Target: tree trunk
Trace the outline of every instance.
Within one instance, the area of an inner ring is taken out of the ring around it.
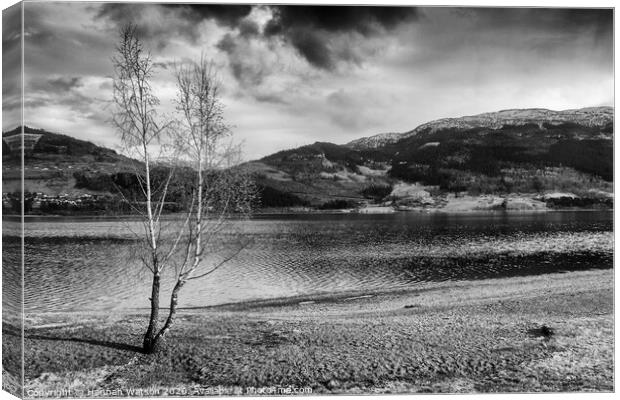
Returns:
[[[170,309],[169,314],[163,327],[157,336],[155,341],[158,341],[164,337],[170,329],[175,319],[178,302],[178,294],[180,290],[184,285],[186,281],[180,278],[175,285],[172,292],[171,296]]]
[[[153,277],[151,300],[151,310],[149,323],[143,342],[143,350],[146,354],[150,354],[154,352],[156,347],[158,336],[156,336],[159,317],[159,302],[160,280],[160,276],[156,273]]]

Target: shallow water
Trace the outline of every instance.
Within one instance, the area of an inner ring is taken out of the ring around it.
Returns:
[[[206,278],[190,282],[183,291],[179,302],[182,307],[195,307],[248,300],[352,290],[374,290],[415,287],[426,283],[450,280],[467,280],[613,267],[613,213],[606,212],[589,212],[442,214],[399,213],[384,215],[336,214],[261,216],[248,221],[234,221],[226,232],[232,236],[237,232],[250,239],[250,245],[231,261]],[[138,221],[103,219],[29,218],[25,226],[25,280],[24,307],[26,312],[147,308],[150,289],[149,275],[138,259],[136,238],[132,232],[140,232],[141,226]],[[16,222],[4,220],[3,276],[5,291],[4,301],[11,307],[11,287],[17,287],[20,277],[17,259],[14,255],[19,248],[18,229]],[[164,297],[172,285],[164,283]]]

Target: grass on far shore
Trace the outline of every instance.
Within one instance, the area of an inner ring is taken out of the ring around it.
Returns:
[[[139,347],[147,316],[128,313],[47,313],[27,316],[25,347],[25,391],[36,394],[48,390],[122,390],[150,388],[149,395],[206,394],[199,390],[220,385],[245,394],[248,387],[285,387],[310,388],[313,393],[482,392],[613,391],[613,270],[595,270],[466,282],[445,282],[417,290],[376,293],[351,293],[340,296],[279,300],[183,311],[169,337],[164,351],[155,356],[140,354]],[[21,338],[5,324],[3,347],[5,356]]]

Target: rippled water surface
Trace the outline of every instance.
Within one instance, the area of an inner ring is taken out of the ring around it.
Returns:
[[[252,242],[237,257],[205,279],[189,282],[180,299],[181,306],[192,307],[248,300],[359,289],[366,290],[414,287],[422,283],[449,280],[467,280],[597,268],[613,268],[613,214],[609,212],[553,212],[549,213],[422,214],[402,213],[383,215],[308,215],[262,216],[249,221],[233,221],[231,230],[240,231]],[[31,218],[25,224],[25,280],[24,307],[27,312],[69,310],[98,310],[148,307],[150,278],[137,258],[134,232],[141,229],[140,222],[124,220]],[[5,219],[3,245],[4,287],[9,289],[4,302],[10,302],[10,286],[17,287],[20,279],[18,258],[14,255],[19,251],[19,224]],[[164,284],[164,296],[171,288],[169,284]]]

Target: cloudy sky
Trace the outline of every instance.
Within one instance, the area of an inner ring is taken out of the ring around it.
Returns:
[[[245,141],[245,159],[255,159],[279,150],[320,141],[340,143],[379,133],[408,131],[429,120],[505,109],[536,107],[562,109],[613,104],[613,18],[611,10],[484,8],[343,7],[150,4],[142,3],[25,3],[25,124],[77,137],[115,148],[119,138],[110,124],[112,69],[111,61],[121,25],[135,23],[144,42],[151,50],[157,67],[154,85],[161,100],[161,114],[173,115],[175,90],[172,64],[207,56],[218,66],[227,121],[234,126],[235,138]],[[3,130],[14,128],[19,122],[19,58],[18,13],[3,12]]]

